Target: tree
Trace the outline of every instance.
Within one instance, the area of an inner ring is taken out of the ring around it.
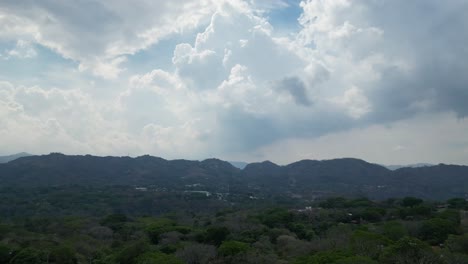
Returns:
[[[176,252],[176,256],[181,259],[188,264],[206,264],[213,260],[216,256],[216,249],[213,245],[197,244],[191,244],[181,249]]]
[[[444,244],[446,248],[452,252],[460,253],[464,254],[468,254],[468,234],[458,236],[456,235],[449,235],[447,239]]]
[[[6,245],[0,244],[0,263],[8,263],[10,260],[12,256],[13,250],[9,247]]]
[[[385,214],[385,209],[381,208],[365,208],[361,214],[360,215],[362,218],[363,219],[370,222],[376,222],[381,221],[382,218]]]
[[[161,263],[168,264],[183,264],[183,262],[175,256],[166,254],[159,252],[149,252],[140,256],[136,259],[135,264],[163,264]]]
[[[33,248],[27,248],[23,249],[11,259],[10,263],[13,264],[36,264],[45,263],[47,258],[45,253],[41,251],[37,250]]]
[[[383,251],[384,247],[389,244],[389,240],[381,235],[365,231],[358,230],[354,232],[351,238],[351,249],[356,255],[367,256],[374,259],[378,258]]]
[[[308,240],[312,239],[315,235],[315,233],[312,228],[312,227],[306,225],[302,223],[292,222],[294,223],[292,223],[288,225],[288,229],[295,233],[298,237],[298,238]]]
[[[4,236],[10,232],[12,228],[8,225],[7,225],[0,223],[0,240],[3,239]]]
[[[363,198],[354,199],[350,201],[347,203],[349,207],[371,207],[374,203],[370,200],[367,198],[363,197]]]
[[[230,233],[230,231],[225,227],[211,227],[207,229],[206,234],[205,241],[209,243],[211,243],[217,246],[219,246],[227,237]]]
[[[406,197],[402,199],[401,203],[403,207],[414,207],[423,203],[423,200],[418,198],[412,197]]]
[[[219,254],[223,256],[233,256],[238,254],[245,253],[250,249],[250,246],[246,243],[241,242],[237,241],[224,241],[220,246],[218,250]]]
[[[350,256],[351,255],[347,252],[341,251],[322,251],[310,256],[300,257],[296,259],[293,263],[294,264],[332,264],[337,263],[337,261],[343,260]]]
[[[468,209],[468,202],[463,198],[454,198],[447,200],[448,207],[451,208],[456,209],[460,209],[464,210]]]
[[[327,200],[320,203],[320,206],[324,208],[343,208],[347,207],[347,201],[345,198],[341,197],[330,197],[332,198],[328,198]]]
[[[141,255],[147,251],[149,250],[149,245],[144,241],[137,241],[135,242],[130,244],[123,248],[116,256],[116,262],[122,264],[133,264],[136,259]]]
[[[404,219],[409,217],[413,218],[417,216],[420,217],[427,217],[431,216],[432,210],[430,206],[422,204],[419,204],[412,207],[408,207],[400,208],[399,213],[400,218]]]
[[[432,250],[430,246],[419,240],[415,238],[408,237],[404,237],[391,246],[386,248],[380,259],[380,263],[385,264],[412,264],[416,263],[421,264],[436,264],[440,263],[440,259]]]
[[[354,257],[349,257],[341,259],[336,261],[336,264],[377,264],[379,263],[369,257],[359,256],[352,256]]]
[[[152,243],[155,244],[159,243],[160,237],[161,234],[172,231],[174,229],[175,223],[174,221],[166,218],[160,218],[154,220],[146,227],[146,231]]]
[[[433,218],[423,222],[419,232],[419,237],[424,240],[428,241],[431,245],[437,245],[444,242],[447,238],[449,234],[456,234],[457,232],[456,227],[452,221],[445,219],[437,218]]]
[[[404,226],[399,222],[395,221],[390,221],[383,224],[381,234],[394,241],[396,241],[402,238],[407,235],[409,235],[406,233],[408,233]]]
[[[124,225],[128,220],[127,216],[123,214],[114,214],[106,216],[104,219],[102,219],[100,223],[102,226],[106,226],[110,228],[114,231],[118,231],[123,228]]]
[[[444,264],[446,263],[453,264],[468,264],[468,255],[457,253],[443,251],[442,256],[441,256],[444,262]]]
[[[72,248],[65,246],[58,246],[53,249],[50,253],[49,259],[51,263],[52,262],[63,264],[73,264],[77,263],[77,259],[75,253],[75,252]]]
[[[265,225],[271,228],[276,227],[283,227],[287,225],[291,222],[293,217],[291,213],[287,210],[282,208],[276,208],[267,211],[259,216],[261,222]]]
[[[302,240],[297,239],[294,237],[286,235],[282,235],[277,238],[276,245],[277,246],[279,255],[285,257],[296,257],[298,256],[307,254],[311,252],[311,248],[310,243]]]
[[[443,211],[436,214],[435,217],[444,219],[452,221],[454,226],[458,226],[460,224],[461,220],[461,218],[459,210],[451,209],[447,209]]]

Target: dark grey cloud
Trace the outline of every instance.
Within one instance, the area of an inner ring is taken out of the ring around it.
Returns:
[[[342,112],[332,110],[316,112],[306,116],[298,117],[292,117],[286,120],[270,115],[260,115],[247,112],[239,108],[231,108],[218,113],[218,121],[222,130],[217,132],[219,142],[218,146],[225,151],[247,151],[270,144],[279,139],[299,137],[297,138],[317,137],[335,131],[339,131],[361,125]]]
[[[232,108],[218,113],[218,122],[221,124],[220,129],[222,131],[217,131],[219,144],[217,146],[221,148],[225,151],[244,151],[268,144],[281,137],[281,132],[273,119],[267,116],[257,116],[238,108]]]
[[[274,84],[274,88],[280,91],[285,91],[289,93],[297,104],[305,106],[310,106],[312,103],[309,98],[307,93],[307,89],[303,81],[301,80],[297,77],[288,77],[278,81]]]
[[[386,1],[372,2],[371,9],[375,12],[369,12],[369,20],[371,24],[384,30],[384,45],[381,50],[387,57],[398,57],[409,60],[411,64],[410,72],[403,72],[393,68],[382,69],[382,80],[373,86],[368,94],[369,98],[374,106],[373,121],[380,121],[396,120],[410,117],[416,113],[431,111],[452,111],[461,117],[468,116],[468,79],[467,75],[468,69],[468,33],[466,29],[468,25],[468,3],[464,1],[447,1],[443,2],[434,0],[424,1],[400,1]]]

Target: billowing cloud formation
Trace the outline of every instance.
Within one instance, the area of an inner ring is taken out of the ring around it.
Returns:
[[[362,0],[258,1],[227,0],[219,1],[114,1],[107,3],[100,1],[63,3],[24,0],[0,3],[0,63],[16,65],[18,72],[23,64],[34,62],[48,65],[48,71],[25,82],[15,77],[0,75],[4,79],[0,88],[0,134],[5,143],[4,152],[26,151],[39,152],[55,151],[119,155],[148,153],[168,157],[201,158],[209,156],[237,159],[270,159],[286,162],[294,159],[339,156],[357,156],[384,163],[405,162],[394,157],[404,157],[409,162],[430,161],[461,162],[468,157],[464,133],[452,133],[453,138],[447,143],[444,133],[428,133],[428,124],[434,124],[434,131],[442,131],[439,126],[448,126],[459,132],[465,128],[468,111],[468,81],[467,18],[468,4],[463,1],[442,2],[435,0],[409,2],[401,0],[366,1]],[[50,86],[49,81],[62,72],[69,72],[70,83],[61,81],[59,87]],[[389,156],[375,154],[379,137],[386,149],[381,150]],[[149,71],[143,70],[142,55],[154,67]],[[290,10],[296,8],[301,15],[291,18]],[[283,23],[290,31],[273,27]],[[427,156],[433,150],[447,154]],[[64,60],[51,59],[50,51]],[[360,142],[362,150],[347,141]],[[431,135],[426,137],[416,137],[417,132]],[[395,153],[394,149],[412,154]]]
[[[125,56],[133,54],[152,45],[172,34],[195,28],[204,19],[217,8],[213,1],[190,1],[186,0],[170,1],[87,1],[83,2],[67,1],[41,1],[21,0],[19,1],[6,1],[1,4],[0,11],[0,39],[15,39],[19,38],[34,41],[57,52],[62,56],[79,62],[81,71],[89,69],[95,74],[107,78],[116,78],[122,70],[121,64],[125,61]]]

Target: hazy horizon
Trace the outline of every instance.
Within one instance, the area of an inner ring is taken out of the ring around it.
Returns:
[[[145,154],[133,156],[129,155],[101,155],[83,154],[63,153],[59,152],[41,153],[35,153],[21,152],[12,154],[0,155],[0,157],[12,157],[17,156],[21,157],[28,156],[40,156],[54,154],[61,154],[69,156],[76,156],[74,155],[82,156],[89,155],[99,157],[125,157],[136,158],[149,155],[150,156],[160,158],[167,160],[190,160],[201,161],[211,159],[219,159],[218,157],[208,157],[197,159],[188,159],[183,157],[173,158],[166,158],[162,156],[158,156],[149,154]],[[234,167],[241,168],[245,167],[245,165],[253,163],[271,162],[281,166],[285,166],[290,164],[296,162],[304,160],[315,160],[313,159],[306,159],[296,160],[291,162],[285,163],[278,162],[271,160],[254,160],[250,161],[234,160],[228,160],[220,159],[227,162],[231,163]],[[432,166],[445,163],[431,163],[421,162],[405,164],[385,164],[373,162],[368,160],[363,160],[370,163],[384,166],[391,170],[393,170],[404,167],[417,167]],[[360,159],[353,157],[334,157],[336,158],[324,159],[314,159],[319,161],[323,161],[339,159]],[[464,164],[447,164],[450,165],[466,165]]]

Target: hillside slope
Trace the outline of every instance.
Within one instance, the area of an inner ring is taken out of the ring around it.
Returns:
[[[363,195],[375,198],[399,197],[412,195],[425,198],[442,199],[458,196],[463,198],[468,192],[468,166],[440,165],[416,168],[404,168],[392,171],[382,166],[357,159],[348,158],[318,161],[314,160],[302,160],[285,166],[281,166],[268,161],[248,164],[243,170],[236,168],[228,162],[217,159],[209,159],[202,161],[170,160],[149,156],[143,156],[135,158],[123,157],[70,156],[54,153],[48,155],[24,157],[0,165],[0,178],[2,186],[31,187],[70,185],[104,186],[109,185],[152,186],[174,190],[186,190],[188,186],[196,186],[204,190],[220,192],[233,192],[254,193],[258,195],[283,194],[308,198],[324,195]]]

